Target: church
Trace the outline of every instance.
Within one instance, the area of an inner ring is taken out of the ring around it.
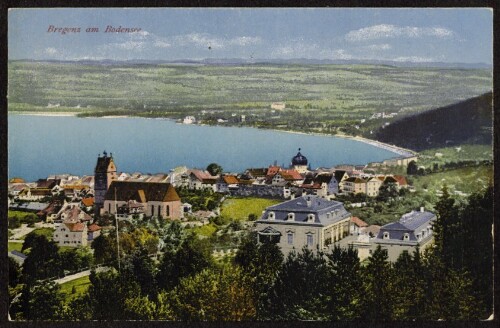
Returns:
[[[301,148],[299,148],[298,151],[297,155],[292,158],[291,164],[290,168],[295,170],[301,174],[303,174],[307,173],[308,169],[308,162],[307,158],[303,155],[301,153]]]
[[[109,157],[105,150],[102,156],[98,155],[97,163],[95,168],[94,191],[95,195],[94,204],[94,210],[96,215],[100,215],[102,209],[104,205],[104,201],[106,193],[112,182],[117,179],[116,168],[113,157],[111,152]]]

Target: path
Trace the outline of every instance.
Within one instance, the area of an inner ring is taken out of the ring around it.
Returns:
[[[26,225],[28,224],[23,224],[20,228],[12,229],[13,233],[14,233],[9,239],[17,240],[24,236],[28,234],[36,228],[31,228]]]
[[[75,280],[85,276],[89,276],[91,272],[91,270],[84,270],[86,271],[82,271],[75,274],[69,275],[59,279],[54,280],[56,283],[61,284],[65,283],[69,281]],[[110,269],[109,267],[98,267],[94,270],[97,272],[102,272],[106,271]]]

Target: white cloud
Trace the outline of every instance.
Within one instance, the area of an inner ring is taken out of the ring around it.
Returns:
[[[122,43],[118,43],[110,44],[113,46],[120,49],[129,50],[139,50],[139,51],[143,49],[145,43],[141,41],[132,41],[130,40]]]
[[[427,37],[448,38],[454,35],[454,32],[448,29],[440,27],[426,27],[398,26],[387,24],[381,24],[350,31],[345,36],[346,40],[352,42],[391,38],[401,37],[414,38]]]
[[[44,50],[44,52],[45,54],[50,55],[54,55],[58,54],[58,50],[52,47],[49,47]]]
[[[392,49],[392,46],[390,44],[372,44],[374,45],[369,45],[365,47],[362,47],[367,49],[369,50],[376,51],[378,51],[388,50]]]
[[[157,40],[154,42],[154,46],[158,48],[166,48],[171,47],[171,44],[165,41],[160,40]]]
[[[393,59],[394,61],[399,62],[411,62],[420,63],[431,62],[436,61],[435,58],[426,57],[412,56],[403,56],[401,57],[397,57]]]
[[[237,37],[233,39],[231,39],[229,43],[232,44],[236,45],[243,46],[258,44],[261,42],[261,38],[260,37],[256,37],[244,36],[242,37]]]

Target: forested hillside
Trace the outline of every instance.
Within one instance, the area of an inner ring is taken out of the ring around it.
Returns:
[[[462,102],[421,113],[398,120],[387,126],[379,129],[376,135],[376,139],[380,141],[419,151],[427,149],[457,145],[462,144],[491,144],[492,140],[492,93],[490,92],[477,97],[472,98]]]

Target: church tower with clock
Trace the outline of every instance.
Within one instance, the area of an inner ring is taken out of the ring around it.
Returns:
[[[112,154],[111,152],[109,157],[105,150],[102,157],[98,155],[97,163],[95,168],[94,185],[94,207],[96,215],[100,215],[100,211],[103,207],[106,193],[112,181],[117,179],[116,171],[116,167],[113,160]]]

